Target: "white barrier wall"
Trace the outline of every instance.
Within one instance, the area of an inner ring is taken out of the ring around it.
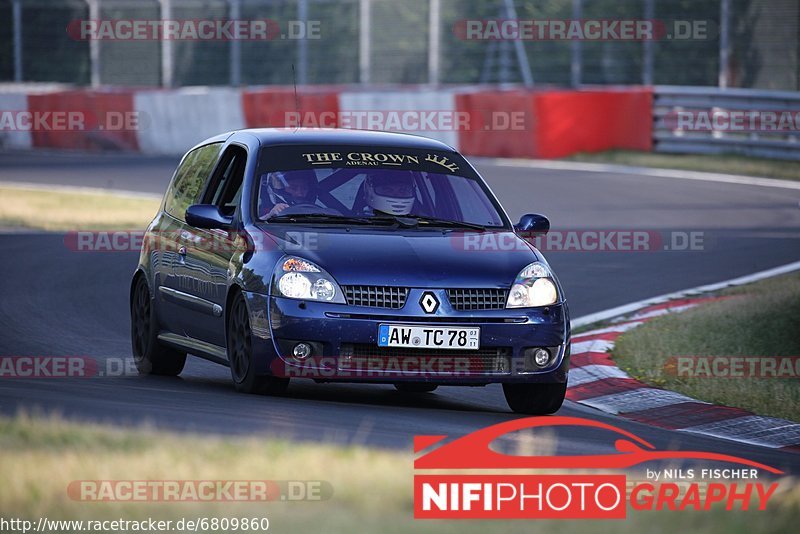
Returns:
[[[224,88],[189,88],[170,91],[147,91],[135,93],[134,106],[140,117],[140,129],[138,133],[139,145],[142,153],[176,155],[183,154],[198,142],[218,134],[233,130],[245,128],[241,94],[240,89]]]
[[[32,138],[30,132],[12,127],[4,123],[0,128],[0,148],[17,149],[30,149],[32,146]],[[28,110],[27,94],[23,93],[4,93],[0,92],[0,113],[9,113],[2,119],[5,121],[12,121],[16,125],[18,117],[18,112]]]
[[[415,134],[439,140],[453,147],[457,147],[458,137],[456,129],[447,127],[447,121],[453,119],[456,109],[454,93],[450,91],[420,90],[411,89],[407,91],[364,92],[342,92],[339,96],[340,113],[345,117],[347,112],[356,111],[378,112],[376,119],[383,120],[388,130]],[[396,129],[392,127],[398,117],[401,122],[418,122],[422,127],[407,129]],[[438,113],[428,115],[428,119],[433,120],[435,124],[433,128],[425,124],[425,118],[418,112],[430,112],[431,110]],[[404,117],[402,112],[412,112]]]

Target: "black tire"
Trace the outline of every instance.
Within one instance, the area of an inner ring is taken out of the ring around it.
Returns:
[[[435,391],[438,387],[438,384],[422,383],[416,383],[411,382],[407,383],[397,383],[393,385],[398,391],[406,393],[426,393]]]
[[[548,384],[503,384],[503,389],[506,400],[511,410],[517,413],[533,415],[543,415],[552,414],[558,411],[563,403],[566,392],[567,383],[550,383]]]
[[[138,372],[143,375],[153,375],[176,376],[182,372],[186,359],[186,354],[160,344],[157,338],[159,330],[155,310],[152,304],[147,283],[144,276],[139,276],[133,292],[130,305],[131,319],[131,339],[133,356]]]
[[[249,315],[244,297],[239,292],[233,299],[228,317],[227,332],[227,353],[232,377],[236,390],[244,393],[277,395],[285,392],[290,379],[270,376],[261,376],[256,374],[253,359],[251,331],[249,320]]]

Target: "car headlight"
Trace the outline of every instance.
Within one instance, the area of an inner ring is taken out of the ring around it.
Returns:
[[[314,300],[338,303],[345,303],[344,295],[332,276],[310,261],[295,256],[286,256],[277,265],[274,276],[275,286],[278,295],[289,298],[307,300]]]
[[[512,286],[507,299],[506,308],[516,308],[537,307],[551,305],[558,301],[558,291],[551,272],[545,264],[538,262],[534,262],[525,267],[517,276]]]

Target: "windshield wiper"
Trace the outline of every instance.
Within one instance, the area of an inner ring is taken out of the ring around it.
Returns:
[[[346,224],[359,224],[368,225],[373,223],[372,219],[365,217],[355,217],[327,214],[296,214],[276,215],[265,219],[269,222],[300,222],[323,223]]]
[[[403,228],[414,228],[418,226],[418,222],[416,219],[406,216],[397,216],[388,214],[384,214],[381,211],[381,215],[369,217],[368,220],[376,222],[393,224]]]
[[[437,226],[459,228],[465,228],[480,231],[486,231],[487,229],[485,226],[478,224],[439,218],[416,215],[405,215],[403,217],[415,220],[419,223],[421,223],[432,226]]]
[[[420,223],[430,226],[448,227],[455,228],[465,228],[480,231],[484,231],[488,228],[478,224],[431,217],[413,214],[403,215],[395,215],[381,211],[375,210],[378,215],[371,217],[370,220],[385,221],[392,221],[405,228],[411,228],[418,227]]]
[[[265,220],[271,223],[280,223],[284,222],[295,223],[306,223],[321,224],[319,223],[342,224],[371,225],[389,225],[407,227],[417,227],[417,221],[412,219],[403,221],[391,216],[389,217],[361,217],[327,214],[289,214],[285,215],[276,215]]]
[[[393,215],[380,212],[380,215],[359,217],[339,215],[314,213],[308,214],[298,214],[276,215],[267,219],[268,222],[278,223],[283,222],[350,224],[366,225],[381,224],[396,225],[405,228],[413,228],[418,227],[420,223],[430,226],[457,228],[465,228],[480,231],[487,230],[484,226],[477,224],[429,217],[417,215]]]

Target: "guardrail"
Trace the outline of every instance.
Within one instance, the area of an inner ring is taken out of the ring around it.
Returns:
[[[784,92],[741,89],[723,89],[703,87],[655,86],[653,106],[653,144],[655,152],[709,154],[734,153],[758,157],[800,160],[800,92]]]

